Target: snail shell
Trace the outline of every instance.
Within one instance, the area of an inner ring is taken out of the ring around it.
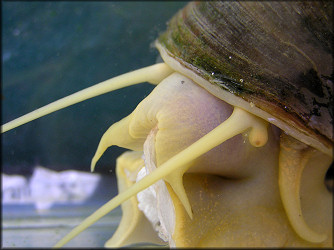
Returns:
[[[172,18],[166,32],[160,36],[156,43],[162,57],[175,70],[183,73],[205,88],[214,95],[235,106],[239,106],[277,126],[295,138],[330,155],[333,141],[332,127],[333,123],[333,114],[332,49],[331,45],[332,33],[332,3],[316,1],[278,2],[235,2],[227,3],[216,1],[190,3]],[[199,76],[207,81],[197,80]]]

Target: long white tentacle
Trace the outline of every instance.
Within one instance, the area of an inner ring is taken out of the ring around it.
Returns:
[[[1,126],[1,133],[3,133],[19,126],[51,113],[69,106],[111,91],[136,84],[145,82],[149,82],[153,84],[157,84],[173,72],[174,72],[167,64],[163,63],[159,63],[154,65],[139,69],[107,80],[85,89],[58,100],[9,122]]]

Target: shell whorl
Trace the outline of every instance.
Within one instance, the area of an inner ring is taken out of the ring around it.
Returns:
[[[305,134],[320,141],[327,147],[332,147],[333,139],[332,132],[333,120],[332,105],[333,107],[332,39],[332,2],[309,1],[285,2],[227,2],[207,1],[188,4],[185,8],[177,13],[170,21],[167,31],[158,38],[158,43],[164,47],[169,55],[186,67],[211,83],[219,86],[223,89],[269,113]]]

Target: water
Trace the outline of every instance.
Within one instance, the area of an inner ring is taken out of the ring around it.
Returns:
[[[185,4],[185,2],[52,2],[2,2],[2,16],[3,71],[2,100],[2,124],[55,100],[114,76],[156,63],[158,51],[150,46],[160,32],[166,28],[166,23],[175,12]],[[10,174],[31,174],[33,166],[39,164],[56,170],[77,169],[89,171],[90,162],[101,137],[108,127],[129,114],[143,98],[149,94],[154,86],[145,83],[95,98],[54,113],[8,132],[3,135],[2,146],[3,172]],[[100,160],[96,169],[97,172],[110,173],[113,169],[116,157],[125,150],[113,146]]]
[[[64,236],[69,232],[78,224],[98,208],[100,204],[93,203],[85,206],[73,205],[66,205],[56,206],[42,213],[35,210],[33,206],[25,205],[9,205],[3,206],[2,217],[3,215],[2,226],[2,247],[30,247],[51,247]],[[121,218],[121,209],[118,208],[80,234],[65,246],[68,247],[76,247],[80,246],[91,247],[102,247],[106,241],[110,238],[115,231]]]

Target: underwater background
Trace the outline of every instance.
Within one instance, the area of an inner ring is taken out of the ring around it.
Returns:
[[[44,2],[14,2],[4,1],[2,7],[2,124],[70,94],[115,76],[156,63],[159,53],[152,45],[157,36],[166,29],[167,21],[187,2],[156,2],[150,1],[134,2],[89,2],[58,2],[54,1]],[[131,113],[140,101],[151,92],[155,86],[145,83],[100,96],[66,108],[9,131],[2,135],[2,173],[10,174],[31,175],[34,166],[40,165],[57,171],[71,169],[89,171],[90,162],[95,152],[102,135],[111,125]],[[97,164],[96,173],[109,173],[113,171],[116,158],[126,150],[111,146]]]

